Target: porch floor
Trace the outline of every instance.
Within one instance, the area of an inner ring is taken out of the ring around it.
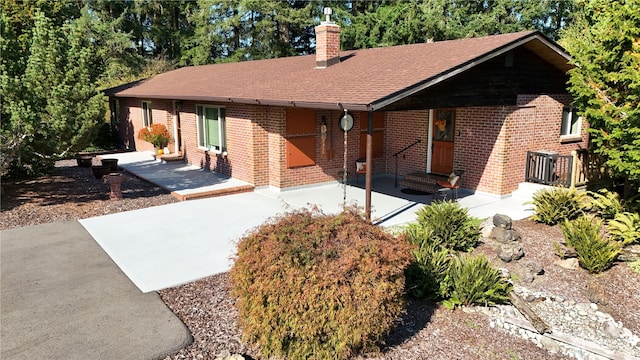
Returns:
[[[302,207],[311,204],[317,205],[325,212],[339,211],[343,202],[343,186],[336,181],[328,183],[283,190],[266,188],[255,189],[252,184],[181,162],[165,162],[156,159],[151,152],[130,152],[100,156],[104,158],[119,158],[118,165],[127,171],[167,190],[180,200],[195,199],[255,191],[263,195],[277,198],[293,207]],[[416,217],[415,213],[420,207],[433,201],[433,194],[410,191],[401,185],[395,188],[395,177],[390,174],[379,174],[372,177],[372,214],[374,222],[384,226],[395,225],[413,221]],[[460,188],[458,195],[458,202],[469,210],[470,215],[482,218],[486,218],[497,213],[508,215],[515,220],[525,218],[533,214],[524,202],[530,200],[530,196],[514,193],[514,196],[502,197],[475,193],[469,190]],[[347,203],[355,203],[359,206],[364,207],[365,191],[364,176],[349,178],[347,189]]]
[[[202,169],[198,166],[186,164],[182,159],[176,160],[175,155],[168,160],[156,155],[151,150],[141,152],[130,152],[102,155],[98,157],[103,158],[118,158],[118,166],[130,173],[169,191],[172,195],[181,201],[220,196],[253,191],[254,187],[252,184],[211,171]]]

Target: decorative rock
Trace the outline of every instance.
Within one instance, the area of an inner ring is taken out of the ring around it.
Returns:
[[[237,354],[231,354],[229,351],[225,350],[216,357],[215,360],[245,360],[245,358],[243,355]]]
[[[613,338],[619,338],[620,336],[620,330],[616,323],[613,321],[607,321],[609,322],[605,323],[604,332],[609,336]]]
[[[577,253],[575,249],[575,248],[567,246],[566,244],[562,243],[558,243],[560,251],[559,255],[558,253],[557,255],[564,259],[569,258],[573,258],[577,257]]]
[[[494,227],[491,231],[490,237],[501,243],[506,243],[520,240],[520,236],[515,230],[511,229],[508,230],[503,228],[498,227]]]
[[[540,340],[541,346],[548,351],[555,354],[559,353],[560,349],[560,347],[557,342],[547,337],[542,337]]]
[[[639,261],[640,259],[640,245],[628,245],[623,248],[618,256],[618,260],[628,262]]]
[[[590,309],[590,304],[588,303],[579,303],[575,305],[575,306],[578,311],[583,311],[585,312]]]
[[[590,282],[587,286],[586,293],[587,291],[587,296],[590,301],[595,304],[606,305],[608,301],[607,302],[607,297],[602,288],[598,284],[594,282]]]
[[[486,218],[480,225],[480,231],[483,238],[489,238],[491,234],[491,231],[494,227],[493,223],[491,218]]]
[[[530,272],[526,271],[524,271],[521,275],[521,280],[526,283],[532,283],[534,280],[534,274]]]
[[[579,263],[577,258],[569,258],[565,259],[555,259],[555,263],[559,266],[566,269],[573,270],[577,270],[579,267]]]
[[[509,216],[501,214],[495,214],[493,218],[493,223],[495,227],[501,228],[507,230],[511,230],[512,228],[512,220]]]
[[[541,275],[545,272],[544,271],[542,264],[538,262],[532,261],[527,261],[524,265],[525,269],[527,269],[531,274],[536,275]]]
[[[502,244],[499,248],[497,254],[500,259],[506,262],[517,260],[524,256],[524,251],[521,245],[516,243],[511,243],[509,244]]]

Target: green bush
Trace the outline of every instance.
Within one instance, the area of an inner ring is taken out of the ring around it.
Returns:
[[[640,215],[637,213],[623,212],[615,215],[615,218],[607,222],[609,233],[613,240],[620,241],[624,246],[636,243],[640,243]]]
[[[635,273],[640,274],[640,260],[638,260],[628,263],[629,266]]]
[[[425,241],[417,248],[412,251],[414,257],[414,261],[407,269],[406,276],[407,288],[411,295],[420,298],[429,298],[433,300],[448,297],[449,287],[447,275],[448,273],[451,259],[449,250],[436,244]]]
[[[402,239],[397,239],[367,221],[354,208],[337,215],[327,215],[311,210],[301,210],[280,216],[261,226],[240,240],[236,259],[231,271],[232,293],[237,299],[241,327],[247,340],[259,345],[264,357],[283,356],[294,359],[344,359],[362,352],[375,351],[385,335],[404,310],[403,295],[405,284],[404,271],[411,258],[409,244]]]
[[[512,288],[512,284],[508,280],[504,278],[499,270],[492,267],[484,255],[480,256],[472,256],[467,254],[454,258],[451,263],[449,274],[451,290],[450,291],[450,298],[444,302],[445,306],[452,308],[459,305],[469,305],[476,304],[485,305],[501,303],[508,301],[508,295]]]
[[[571,220],[577,218],[582,214],[586,205],[585,198],[586,194],[573,189],[569,189],[558,187],[547,189],[540,190],[535,193],[531,202],[535,207],[535,213],[532,217],[533,220],[539,222],[549,225],[554,225],[562,222],[565,220]]]
[[[565,237],[565,241],[568,246],[575,248],[580,265],[591,273],[599,273],[609,268],[617,257],[620,251],[621,247],[620,243],[606,239],[601,233],[602,221],[598,219],[584,215],[572,221],[566,220],[561,224],[562,231]]]
[[[430,243],[439,245],[444,248],[457,251],[465,251],[470,250],[477,245],[480,238],[480,232],[479,227],[482,220],[469,215],[467,209],[460,206],[457,202],[449,201],[438,201],[425,206],[417,212],[417,223],[410,224],[407,229],[406,234],[409,241],[421,247],[423,242],[427,241]]]
[[[619,196],[616,192],[612,192],[606,189],[601,189],[597,192],[588,191],[587,193],[590,199],[590,204],[593,210],[603,219],[612,219],[619,213],[623,212],[624,208]]]
[[[489,304],[505,301],[512,286],[501,275],[499,271],[492,268],[484,257],[465,256],[461,257],[455,256],[458,251],[469,251],[476,245],[480,237],[479,227],[481,220],[468,215],[468,211],[455,202],[434,202],[418,211],[417,223],[413,223],[407,226],[404,235],[415,247],[412,253],[415,261],[408,267],[406,274],[409,292],[414,296],[435,299],[445,299],[444,303],[451,307],[458,305]]]

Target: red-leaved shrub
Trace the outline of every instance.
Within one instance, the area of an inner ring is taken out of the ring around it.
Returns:
[[[403,295],[405,286],[404,271],[411,258],[408,243],[385,232],[380,228],[364,220],[355,207],[337,215],[326,215],[314,210],[300,210],[279,216],[259,227],[239,241],[237,257],[231,271],[232,293],[237,299],[241,327],[247,340],[260,346],[263,357],[282,356],[293,359],[345,359],[358,353],[375,351],[404,309]]]

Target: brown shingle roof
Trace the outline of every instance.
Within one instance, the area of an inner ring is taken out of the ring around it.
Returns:
[[[322,69],[315,69],[315,55],[231,63],[226,63],[182,68],[158,75],[131,86],[122,86],[105,91],[118,97],[126,97],[252,103],[319,108],[338,108],[342,106],[351,110],[375,109],[437,83],[516,47],[525,46],[563,71],[569,69],[568,61],[569,57],[560,47],[536,31],[531,31],[492,36],[343,52],[341,63]]]

